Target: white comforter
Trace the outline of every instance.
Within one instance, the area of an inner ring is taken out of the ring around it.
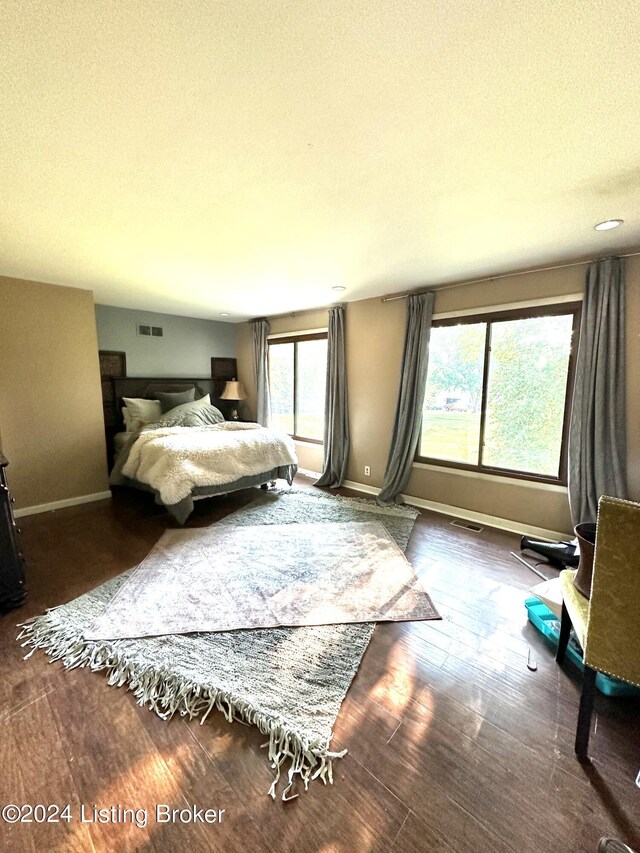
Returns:
[[[242,477],[267,472],[276,467],[298,464],[293,442],[288,435],[273,432],[256,424],[230,421],[202,427],[176,427],[153,429],[141,432],[133,444],[122,472],[125,476],[147,484],[158,491],[165,506],[175,504],[191,494],[194,487],[232,483]]]

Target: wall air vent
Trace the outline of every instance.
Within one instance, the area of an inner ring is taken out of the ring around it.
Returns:
[[[482,532],[484,528],[481,526],[474,523],[458,519],[455,519],[450,522],[451,525],[469,530],[475,532]]]
[[[163,337],[163,328],[161,327],[147,325],[141,324],[137,324],[137,335],[142,336]]]

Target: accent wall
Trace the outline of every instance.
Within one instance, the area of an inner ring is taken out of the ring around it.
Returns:
[[[197,378],[211,377],[211,357],[236,357],[236,328],[234,324],[96,304],[95,311],[99,349],[126,352],[128,376]],[[160,327],[163,331],[162,337],[140,336],[137,331],[138,324]]]

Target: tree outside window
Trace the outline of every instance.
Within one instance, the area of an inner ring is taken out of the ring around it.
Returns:
[[[324,429],[324,412],[327,356],[327,332],[308,335],[294,336],[269,341],[269,372],[271,407],[271,427],[288,433],[296,439],[322,444]]]
[[[418,460],[553,482],[565,482],[566,443],[569,395],[576,342],[579,305],[572,304],[539,309],[519,310],[453,320],[435,321],[431,332],[428,375]]]

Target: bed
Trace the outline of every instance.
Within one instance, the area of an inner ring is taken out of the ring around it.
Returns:
[[[110,485],[132,487],[153,493],[157,503],[163,505],[179,524],[183,524],[192,512],[195,500],[254,486],[265,486],[279,479],[285,479],[290,485],[297,470],[297,459],[293,442],[288,435],[275,432],[253,423],[224,420],[221,415],[213,414],[219,409],[225,416],[229,413],[215,393],[216,389],[212,380],[192,379],[127,378],[113,380],[118,416],[118,428],[112,439],[115,463],[110,478]],[[171,408],[151,422],[129,422],[127,431],[122,416],[123,398],[154,400],[166,394],[179,394],[190,388],[194,389],[195,402]],[[202,400],[209,394],[213,407]]]

